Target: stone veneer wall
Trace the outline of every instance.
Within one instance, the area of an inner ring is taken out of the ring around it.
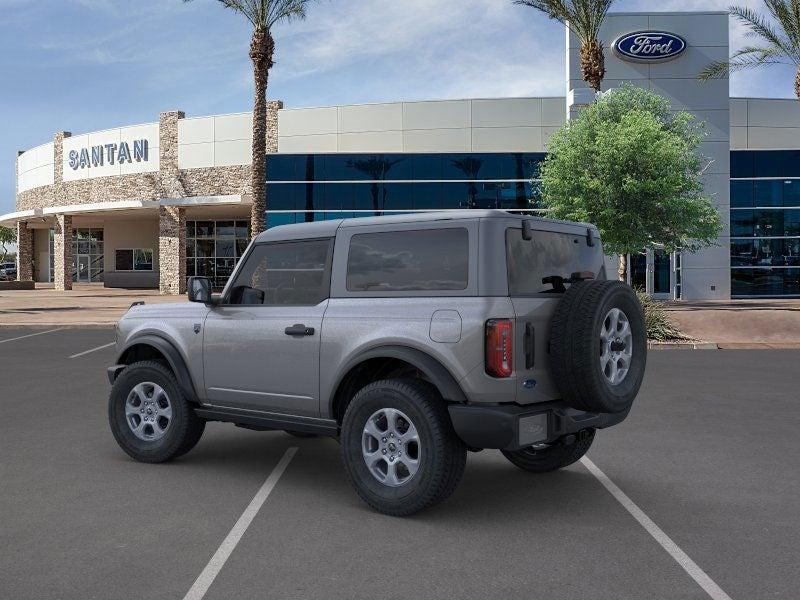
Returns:
[[[27,227],[27,224],[23,222],[18,222],[17,227],[17,281],[33,281],[33,258],[34,254],[33,250],[34,246],[33,234],[33,230]]]
[[[159,289],[162,294],[183,294],[186,290],[186,229],[185,208],[160,205],[159,210]]]
[[[73,285],[72,276],[72,252],[73,246],[72,241],[73,237],[72,218],[70,215],[56,215],[54,238],[54,281],[55,289],[59,291],[71,290]]]

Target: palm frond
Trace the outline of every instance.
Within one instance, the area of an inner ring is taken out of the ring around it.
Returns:
[[[714,61],[702,70],[698,77],[701,80],[705,81],[711,79],[726,77],[731,72],[767,65],[787,63],[790,62],[781,50],[774,48],[750,47],[745,47],[735,52],[728,61]]]
[[[796,64],[800,64],[800,50],[786,35],[781,33],[771,24],[767,18],[747,7],[739,7],[735,6],[730,8],[730,13],[741,21],[748,29],[747,35],[751,37],[760,37],[774,48],[781,51],[785,56],[789,58]],[[783,24],[779,22],[779,23],[783,30]]]
[[[532,7],[543,12],[551,18],[565,24],[579,39],[583,43],[597,40],[600,28],[608,12],[615,0],[514,0],[514,4]]]

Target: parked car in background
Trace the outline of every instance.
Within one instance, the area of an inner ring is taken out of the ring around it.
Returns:
[[[0,280],[5,281],[15,280],[17,276],[17,270],[16,263],[12,262],[4,262],[0,264]]]

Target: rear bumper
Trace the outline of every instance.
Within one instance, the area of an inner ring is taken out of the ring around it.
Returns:
[[[620,423],[627,417],[628,411],[620,413],[594,413],[577,410],[566,406],[560,402],[550,402],[531,406],[504,405],[484,406],[453,404],[448,407],[452,423],[457,434],[466,445],[475,448],[488,448],[510,450],[516,450],[538,443],[549,443],[565,435],[575,433],[588,428],[601,429]]]

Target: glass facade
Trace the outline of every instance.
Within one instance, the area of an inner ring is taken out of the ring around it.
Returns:
[[[764,296],[800,296],[800,150],[779,151],[731,151],[731,244],[730,248],[732,297]]]
[[[267,156],[267,179],[268,227],[291,223],[426,210],[469,208],[498,208],[523,211],[537,208],[538,197],[535,182],[544,153],[478,153],[408,154],[280,154]]]
[[[76,282],[101,282],[104,278],[104,241],[103,228],[75,228],[73,235],[73,246],[72,250],[73,260],[72,280]]]
[[[187,277],[197,275],[211,278],[213,287],[222,288],[233,271],[235,265],[246,249],[250,240],[250,229],[248,220],[205,220],[203,221],[187,221],[186,247],[186,269]]]

